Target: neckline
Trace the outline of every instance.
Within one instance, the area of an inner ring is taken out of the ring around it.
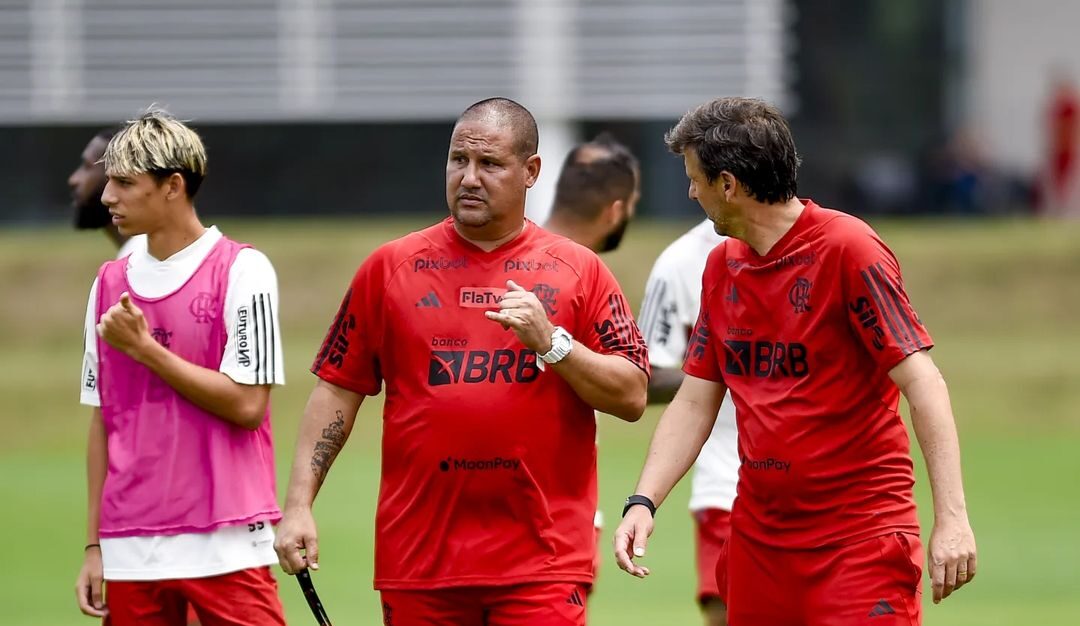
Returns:
[[[525,218],[523,228],[515,237],[496,248],[488,251],[481,248],[461,235],[454,226],[452,216],[445,219],[443,223],[444,233],[449,240],[467,253],[481,260],[497,258],[508,253],[517,251],[530,241],[538,228],[531,220]]]

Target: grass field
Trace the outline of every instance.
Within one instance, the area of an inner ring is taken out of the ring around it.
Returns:
[[[1026,222],[944,223],[927,221],[876,224],[902,260],[912,297],[939,345],[933,352],[949,383],[960,429],[969,509],[979,545],[980,567],[976,582],[939,606],[926,605],[925,623],[932,626],[1080,625],[1080,390],[1080,226]],[[0,625],[91,624],[76,611],[72,590],[82,553],[85,503],[83,456],[87,410],[77,404],[81,324],[92,271],[112,250],[101,236],[57,230],[0,232],[0,278],[4,287],[0,313],[0,499],[9,563],[0,570]],[[364,221],[228,222],[223,230],[266,251],[279,271],[288,384],[273,395],[281,487],[286,483],[298,416],[314,381],[306,369],[355,267],[374,246],[419,224]],[[376,594],[371,590],[372,532],[378,465],[381,399],[369,400],[317,503],[322,568],[316,580],[331,617],[340,625],[379,624]],[[647,561],[654,574],[643,582],[620,573],[606,548],[604,568],[590,610],[594,626],[695,624],[690,518],[683,509],[689,493],[684,483],[661,511]],[[601,507],[612,525],[619,515],[621,498],[633,487],[658,410],[652,409],[639,424],[602,420],[600,466]],[[632,227],[623,249],[607,258],[636,307],[652,258],[687,225],[638,223]],[[291,624],[313,623],[294,582],[282,576],[282,594]],[[929,500],[920,459],[919,499],[928,530]]]

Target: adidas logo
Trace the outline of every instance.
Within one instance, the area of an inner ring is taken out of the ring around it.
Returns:
[[[883,599],[878,601],[878,602],[869,613],[869,617],[873,617],[891,614],[895,614],[895,610],[891,606],[886,600]]]
[[[576,605],[574,606],[584,607],[584,604],[582,600],[578,590],[575,588],[566,601],[567,604]]]
[[[415,306],[418,308],[441,308],[441,303],[434,291],[431,291],[418,301]]]

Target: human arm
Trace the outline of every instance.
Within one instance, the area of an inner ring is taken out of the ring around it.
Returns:
[[[228,422],[250,430],[257,429],[263,421],[269,399],[270,385],[251,385],[238,383],[224,373],[191,363],[170,351],[152,338],[142,311],[132,302],[129,294],[125,291],[120,297],[120,301],[109,308],[102,316],[97,326],[98,335],[110,345],[148,368],[189,401]]]
[[[648,376],[642,369],[621,355],[595,352],[576,339],[569,354],[557,363],[548,365],[566,381],[580,398],[595,409],[631,422],[638,420],[644,411]],[[513,281],[507,281],[508,290],[499,303],[500,311],[485,311],[486,318],[513,330],[521,342],[539,355],[545,354],[551,350],[551,338],[555,328],[536,295],[524,289]]]
[[[86,545],[83,564],[78,575],[75,589],[79,608],[86,616],[101,617],[108,613],[103,600],[103,570],[101,552],[98,543],[101,498],[107,470],[107,442],[101,409],[93,408],[91,417],[88,436],[87,451],[87,508]]]
[[[278,527],[274,546],[282,568],[287,574],[294,574],[307,567],[318,570],[317,530],[312,513],[314,500],[333,463],[349,436],[364,396],[319,379],[311,394],[301,419],[282,519]]]
[[[647,404],[657,404],[670,403],[675,396],[685,377],[681,369],[674,367],[659,367],[654,364],[648,384],[647,393]]]
[[[660,417],[652,438],[641,475],[634,493],[648,497],[658,508],[675,485],[692,466],[711,431],[727,389],[723,383],[687,375],[675,397]],[[647,540],[653,530],[653,519],[649,510],[643,506],[632,506],[614,533],[614,552],[620,568],[637,577],[648,576],[649,569],[633,563],[633,558],[644,556]]]
[[[911,354],[890,370],[889,374],[909,403],[913,428],[925,460],[933,497],[934,523],[928,546],[928,553],[934,604],[939,602],[972,580],[976,573],[976,544],[967,513],[962,481],[959,442],[946,383],[927,351],[923,350]]]

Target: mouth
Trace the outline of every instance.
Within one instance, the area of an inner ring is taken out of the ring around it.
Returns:
[[[485,202],[483,198],[470,194],[462,194],[458,196],[459,204],[466,207],[478,207],[484,204]]]

